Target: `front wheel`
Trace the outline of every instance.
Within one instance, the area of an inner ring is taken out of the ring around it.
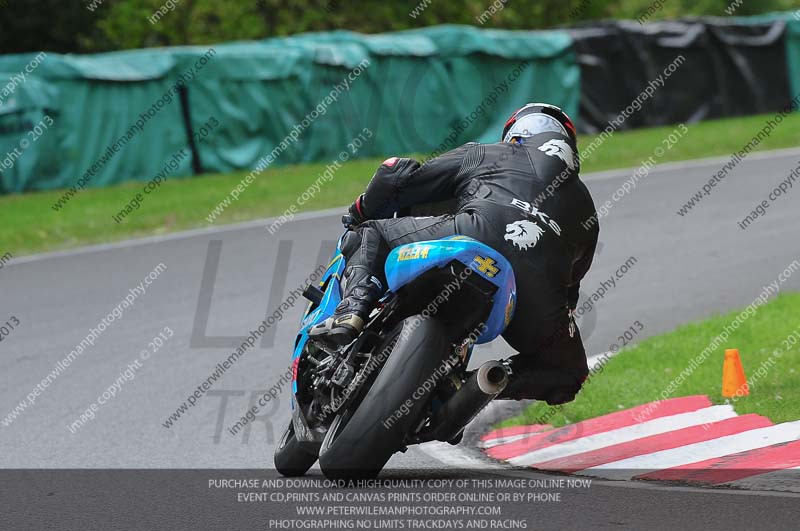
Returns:
[[[375,353],[377,357],[388,351],[388,357],[363,400],[338,415],[330,427],[320,450],[319,458],[321,470],[328,478],[376,477],[393,454],[403,448],[405,438],[418,422],[443,371],[439,370],[451,352],[451,346],[444,326],[435,319],[412,316],[398,324]]]
[[[291,419],[274,453],[274,464],[276,469],[281,475],[289,477],[300,476],[305,474],[317,460],[317,456],[304,449],[296,438],[293,423]]]

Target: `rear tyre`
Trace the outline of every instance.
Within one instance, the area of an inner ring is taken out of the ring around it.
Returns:
[[[313,465],[317,461],[317,456],[303,448],[300,442],[296,439],[294,431],[293,423],[291,419],[274,453],[274,464],[276,469],[281,475],[289,477],[300,476],[304,475]]]
[[[363,400],[353,406],[354,410],[344,410],[334,420],[322,444],[319,455],[320,467],[327,478],[376,477],[393,454],[404,448],[404,439],[419,421],[439,378],[433,375],[450,353],[451,347],[445,328],[436,319],[413,316],[404,320],[395,328],[375,354],[379,356],[384,349],[391,348],[390,354]]]

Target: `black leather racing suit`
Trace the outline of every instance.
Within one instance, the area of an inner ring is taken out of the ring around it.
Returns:
[[[384,262],[390,249],[409,242],[436,239],[457,234],[473,237],[499,251],[511,262],[516,278],[518,298],[514,317],[502,337],[521,354],[512,358],[513,377],[502,398],[534,398],[556,403],[572,400],[588,374],[586,358],[580,335],[569,313],[577,304],[580,282],[590,267],[598,236],[596,222],[588,230],[581,224],[596,214],[594,204],[587,189],[578,176],[579,166],[574,146],[567,137],[556,133],[543,133],[526,139],[522,145],[504,143],[488,144],[468,143],[422,164],[410,159],[388,159],[378,169],[358,204],[362,216],[367,220],[345,238],[343,249],[349,265],[363,265],[385,285]],[[454,214],[430,217],[405,217],[388,219],[393,213],[415,205],[455,199]]]

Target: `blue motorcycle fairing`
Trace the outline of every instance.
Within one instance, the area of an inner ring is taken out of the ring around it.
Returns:
[[[398,247],[389,254],[385,268],[389,293],[398,289],[431,268],[444,266],[455,258],[499,287],[483,333],[478,337],[477,343],[487,343],[502,333],[513,316],[516,299],[516,290],[514,274],[510,264],[500,253],[474,239],[462,236],[455,236],[446,239],[413,243]],[[312,310],[313,303],[309,303],[301,321],[292,358],[292,394],[291,405],[294,410],[297,390],[297,366],[308,339],[308,330],[333,315],[336,307],[341,301],[341,280],[346,264],[341,251],[342,238],[339,238],[333,257],[319,283],[320,287],[325,286],[324,293],[319,305]]]
[[[340,238],[333,257],[319,283],[319,287],[327,285],[319,305],[311,311],[313,303],[309,302],[301,322],[292,359],[292,408],[294,408],[294,395],[297,391],[296,371],[298,362],[308,340],[308,332],[311,327],[323,321],[332,315],[336,307],[341,301],[341,294],[340,283],[346,263],[340,249],[341,240]]]
[[[391,251],[386,261],[385,272],[389,290],[394,292],[430,269],[444,267],[453,260],[457,260],[498,287],[490,313],[484,328],[477,340],[479,344],[490,342],[501,334],[512,319],[516,300],[516,287],[514,273],[510,263],[501,253],[474,239],[464,236],[454,236],[438,240],[414,242],[397,247]],[[444,289],[440,295],[449,297],[449,293]]]

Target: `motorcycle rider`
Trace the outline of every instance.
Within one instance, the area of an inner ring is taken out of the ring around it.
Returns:
[[[591,266],[599,230],[597,224],[586,230],[580,222],[596,215],[591,195],[580,179],[575,127],[569,116],[556,106],[531,102],[513,113],[504,126],[500,142],[491,144],[468,143],[421,164],[413,159],[392,157],[382,163],[365,190],[349,209],[351,223],[341,245],[347,264],[342,281],[343,299],[331,317],[310,330],[310,337],[334,346],[346,345],[358,335],[385,288],[384,263],[391,248],[412,242],[465,234],[501,252],[513,266],[517,285],[517,301],[514,316],[502,336],[519,354],[509,359],[513,377],[499,398],[546,400],[550,405],[572,401],[588,375],[585,351],[572,313],[577,305],[580,282]],[[441,201],[455,198],[454,214],[426,217],[391,217],[395,212],[416,205]]]

